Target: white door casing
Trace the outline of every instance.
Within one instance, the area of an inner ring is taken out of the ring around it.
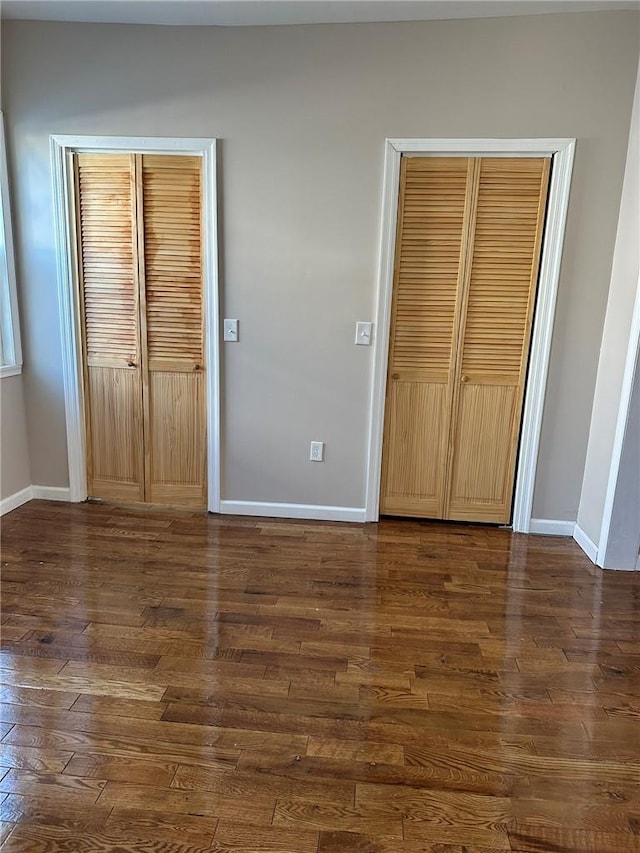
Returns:
[[[56,239],[58,289],[70,491],[70,500],[76,502],[87,499],[87,486],[79,290],[75,262],[75,215],[73,173],[71,158],[72,153],[126,153],[179,154],[201,156],[203,161],[203,231],[204,261],[203,278],[205,326],[207,455],[208,511],[218,513],[220,506],[220,397],[219,358],[219,309],[216,162],[216,140],[211,138],[108,137],[52,135],[50,141]]]
[[[544,139],[386,139],[382,207],[375,343],[372,370],[369,437],[368,441],[365,521],[378,521],[385,402],[395,250],[401,155],[483,157],[515,156],[532,157],[551,156],[553,161],[548,200],[526,388],[516,475],[512,526],[515,532],[528,533],[530,529],[536,469],[555,309],[576,139],[564,138]]]

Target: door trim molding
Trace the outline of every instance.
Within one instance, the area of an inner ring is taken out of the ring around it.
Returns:
[[[365,512],[366,521],[378,521],[388,351],[395,251],[400,164],[402,154],[420,154],[426,156],[552,156],[553,160],[530,353],[530,359],[524,403],[519,456],[517,463],[512,527],[517,532],[530,532],[536,470],[557,293],[575,148],[575,138],[505,139],[427,139],[387,138],[385,144],[376,323],[371,390]]]
[[[636,370],[640,370],[640,277],[639,275],[631,322],[628,345],[621,387],[619,407],[616,417],[616,425],[611,456],[611,464],[608,479],[596,557],[594,561],[598,566],[603,568],[609,543],[615,496],[620,472],[624,442],[631,404]]]
[[[63,135],[50,135],[50,152],[52,173],[59,313],[61,339],[69,479],[69,499],[73,503],[87,499],[87,483],[79,296],[77,276],[72,259],[74,205],[69,202],[73,197],[73,177],[69,164],[69,153],[143,153],[197,155],[203,158],[203,212],[204,268],[203,276],[207,397],[207,476],[208,511],[218,513],[220,504],[220,389],[219,366],[219,289],[218,274],[216,138],[114,137]]]

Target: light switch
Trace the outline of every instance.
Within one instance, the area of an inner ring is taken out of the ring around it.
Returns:
[[[372,332],[372,322],[358,321],[356,324],[356,330],[355,343],[358,345],[363,345],[368,346],[371,344]]]
[[[229,341],[233,342],[238,341],[238,319],[224,319],[223,324],[223,335],[224,341]]]

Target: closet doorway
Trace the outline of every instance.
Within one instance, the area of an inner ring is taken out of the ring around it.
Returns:
[[[479,158],[402,156],[383,449],[381,510],[384,514],[508,524],[510,518],[514,475],[550,171],[550,158]]]
[[[575,141],[570,139],[494,140],[401,140],[387,140],[378,310],[366,508],[366,520],[377,520],[378,512],[396,515],[509,524],[521,533],[530,531],[534,482],[559,271]]]
[[[59,283],[71,500],[92,498],[219,510],[219,403],[215,140],[51,137],[58,239]]]

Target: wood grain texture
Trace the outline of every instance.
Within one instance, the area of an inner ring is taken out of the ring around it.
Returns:
[[[593,566],[572,540],[518,535],[485,526],[390,519],[370,526],[208,516],[194,512],[31,501],[3,518],[3,628],[21,628],[2,637],[0,727],[0,840],[8,853],[232,853],[541,853],[636,853],[640,836],[638,725],[640,575],[604,572]]]
[[[143,227],[139,230],[139,241],[144,243],[144,293],[148,381],[146,445],[147,461],[147,500],[152,503],[201,507],[206,506],[206,431],[202,238],[201,157],[142,155],[140,159]]]
[[[385,514],[505,523],[509,521],[549,175],[548,158],[460,158],[404,156],[401,162],[400,186],[382,468],[381,511]]]
[[[139,330],[139,290],[136,233],[136,199],[134,158],[130,155],[75,154],[78,277],[80,285],[88,485],[88,493],[91,497],[139,502],[144,499],[143,442],[141,354]]]
[[[122,369],[88,365],[88,408],[90,412],[92,460],[89,487],[89,497],[138,501],[144,498],[142,421],[140,372],[136,369]]]
[[[127,360],[137,360],[139,352],[137,328],[137,262],[134,239],[136,218],[135,205],[135,181],[132,156],[127,154],[117,155],[79,154],[75,156],[77,188],[77,212],[83,292],[83,314],[87,356],[89,360],[110,358],[125,364]]]
[[[386,514],[403,514],[439,517],[442,512],[444,469],[440,452],[446,435],[444,427],[448,419],[449,397],[447,384],[415,380],[397,380],[390,382],[387,400],[388,410],[384,489],[384,499],[380,509]]]
[[[381,511],[387,514],[442,518],[444,508],[447,457],[455,359],[455,339],[459,320],[461,261],[469,209],[471,161],[464,158],[429,158],[403,157],[401,161],[400,190],[393,290],[381,485]]]
[[[205,403],[204,372],[158,371],[150,371],[149,382],[150,431],[149,501],[153,503],[201,507],[205,504],[206,497],[204,464],[206,456]]]
[[[453,453],[448,515],[459,520],[481,520],[487,522],[505,523],[509,521],[510,514],[512,474],[509,465],[512,460],[511,447],[517,437],[513,434],[517,407],[522,404],[515,385],[470,384],[465,381],[460,389],[456,422],[456,436]]]
[[[510,519],[515,470],[547,198],[550,163],[549,158],[481,158],[478,176],[476,219],[471,257],[469,289],[456,378],[458,392],[453,417],[451,472],[445,517],[450,519],[508,523]]]
[[[102,499],[202,507],[206,505],[206,423],[201,213],[201,159],[197,157],[146,155],[89,155],[76,155],[76,188],[77,250],[82,307],[89,496]]]

